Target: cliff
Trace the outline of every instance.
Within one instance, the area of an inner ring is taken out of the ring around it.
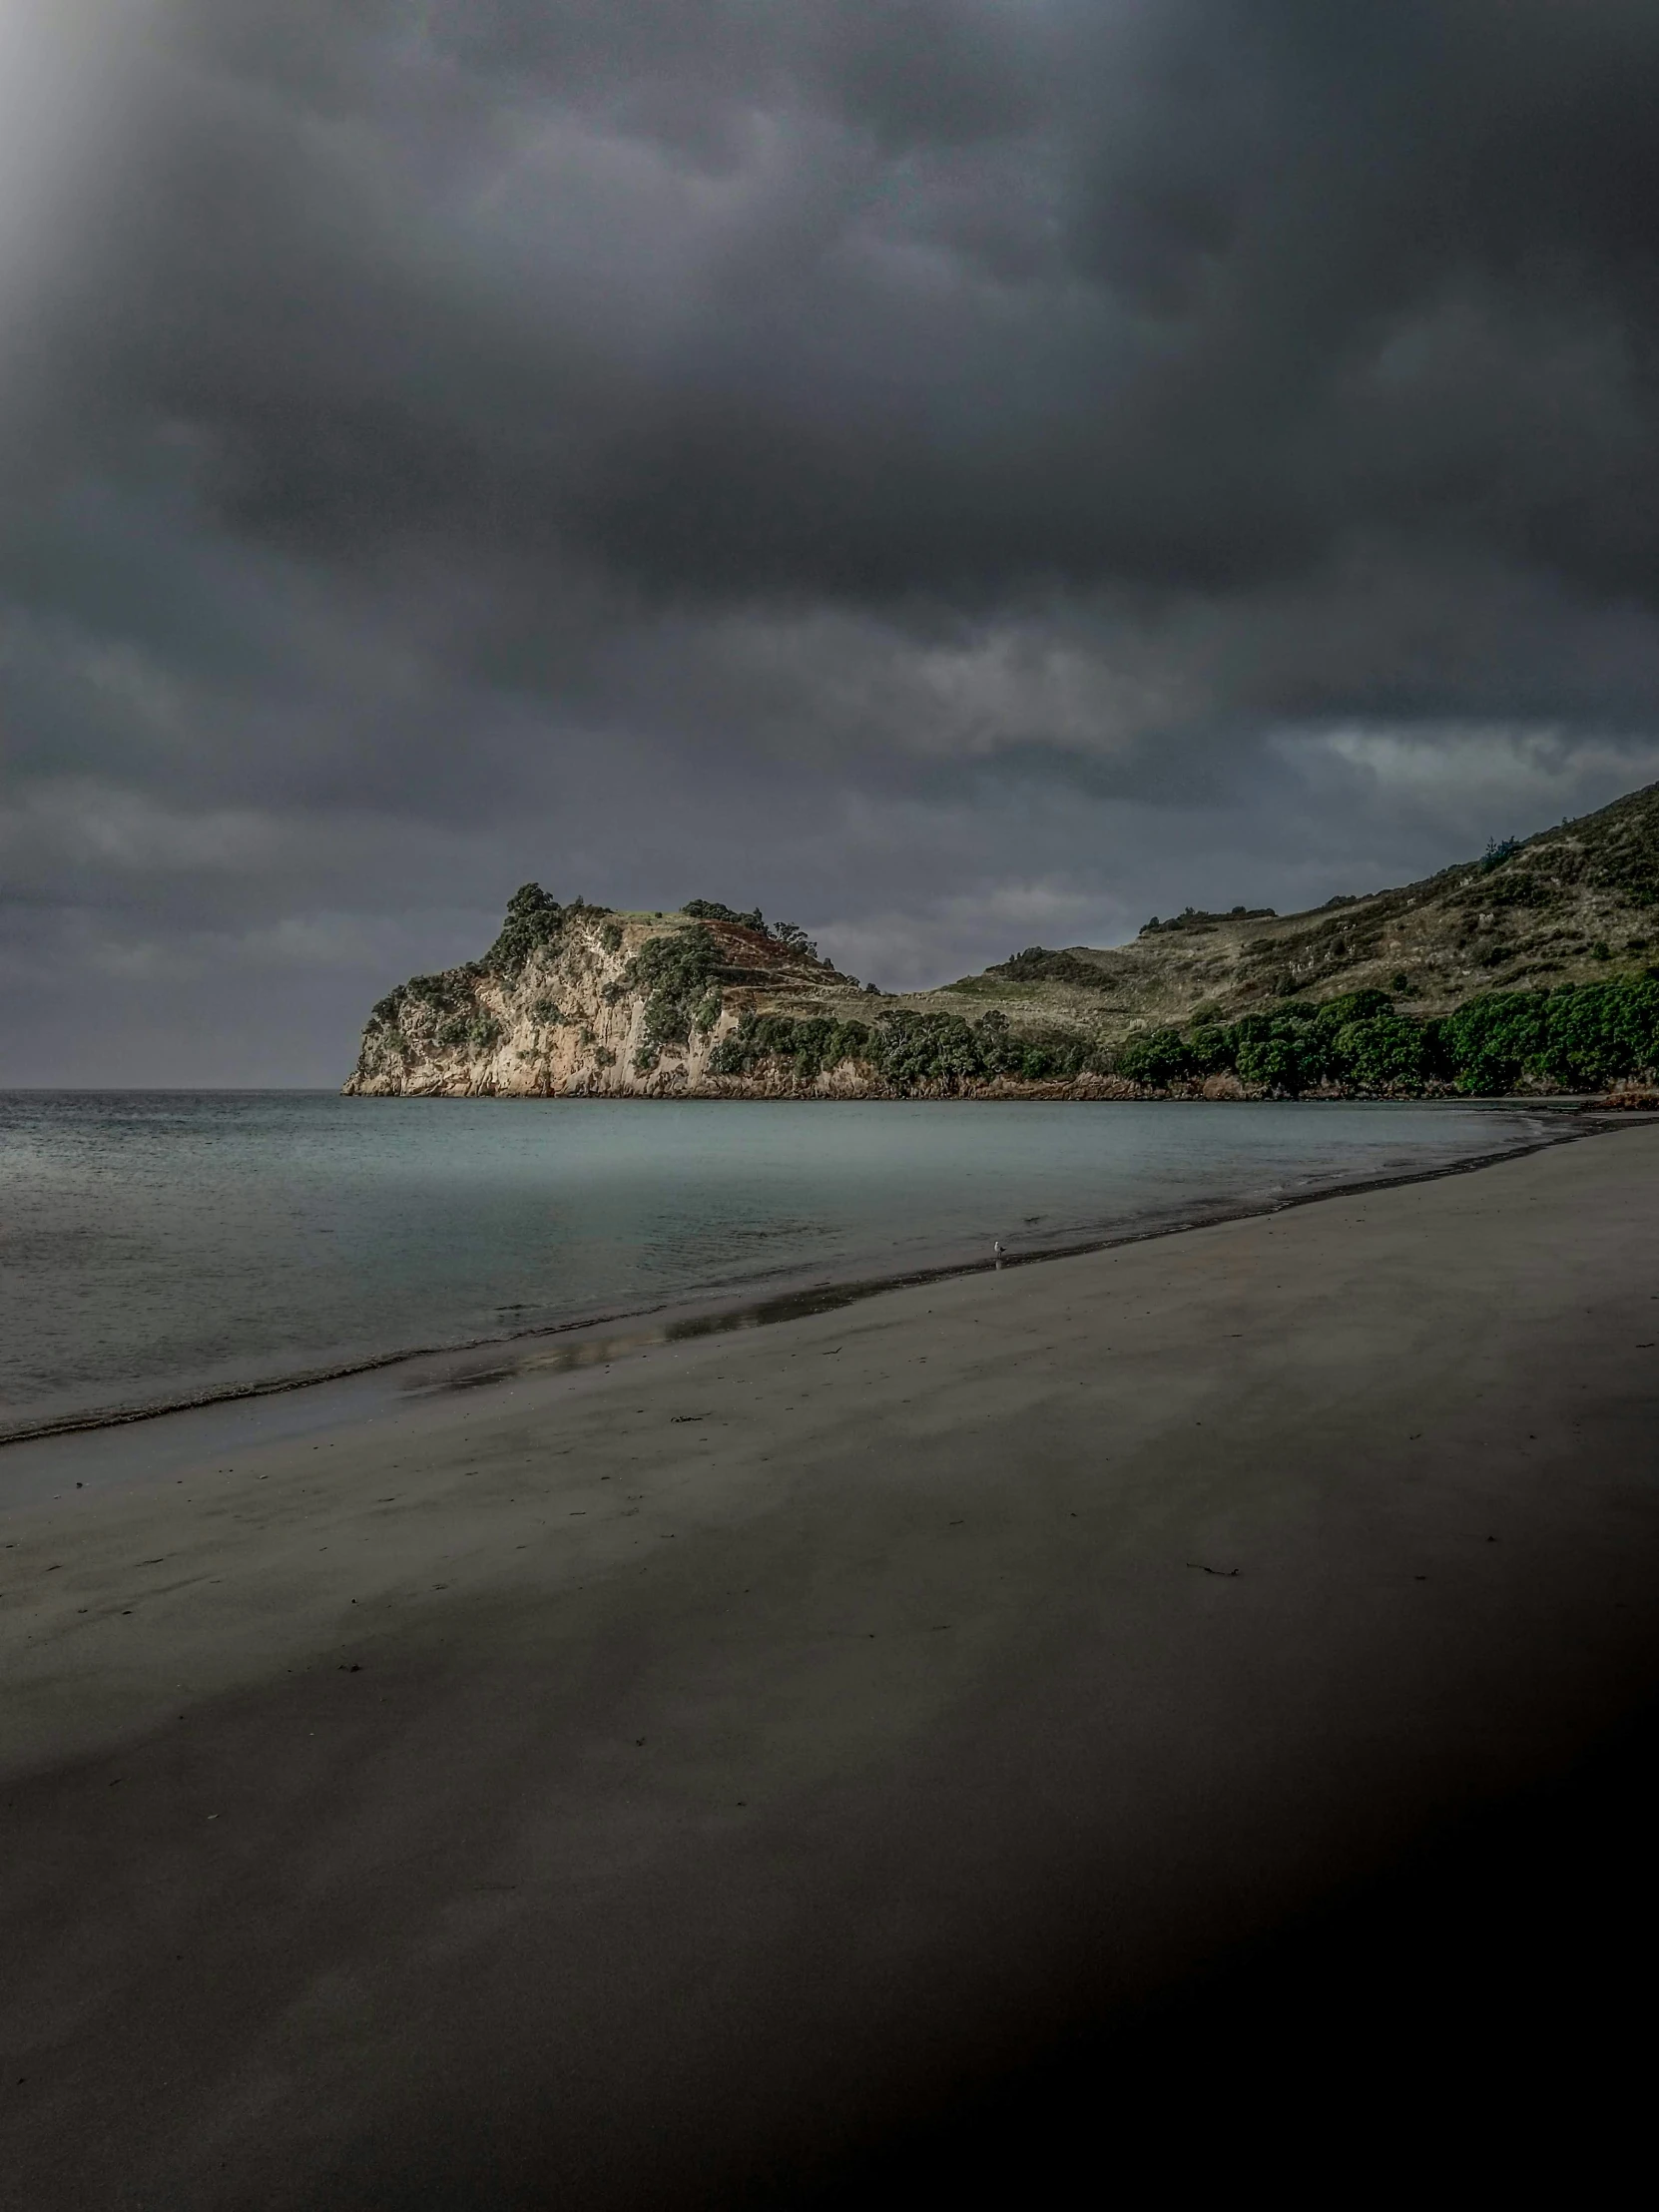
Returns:
[[[872,995],[821,957],[800,931],[703,901],[673,912],[621,912],[577,900],[565,906],[531,883],[513,895],[499,937],[482,958],[434,975],[413,977],[374,1006],[346,1092],[365,1095],[728,1095],[797,1088],[791,1075],[769,1072],[760,1080],[716,1073],[721,1047],[735,1037],[747,1017],[786,1005],[795,1015],[835,1017],[869,1005]],[[836,1066],[820,1088],[865,1089],[855,1070]]]
[[[1580,1088],[1652,1069],[1659,995],[1648,960],[1659,934],[1659,785],[1410,885],[1335,900],[1314,911],[1282,916],[1263,908],[1156,916],[1124,947],[1029,948],[981,974],[920,994],[883,994],[824,962],[801,930],[707,901],[653,914],[560,903],[532,883],[515,894],[498,938],[481,959],[403,984],[373,1008],[347,1092],[369,1095],[914,1096],[941,1095],[1132,1096],[1179,1090],[1238,1096],[1276,1089],[1392,1091]]]

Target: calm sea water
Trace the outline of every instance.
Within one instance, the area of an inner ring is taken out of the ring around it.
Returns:
[[[1014,1251],[1105,1235],[1381,1174],[1400,1173],[1526,1142],[1537,1119],[1516,1110],[1407,1105],[1001,1105],[344,1100],[327,1093],[0,1093],[0,1436],[60,1418],[168,1403],[418,1349],[448,1347],[681,1302],[747,1296],[801,1283],[984,1257],[996,1237]]]

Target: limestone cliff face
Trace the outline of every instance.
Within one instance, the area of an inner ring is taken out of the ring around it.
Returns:
[[[515,895],[500,937],[482,959],[401,985],[372,1009],[347,1094],[457,1096],[602,1096],[865,1095],[881,1087],[846,1058],[818,1067],[804,1084],[796,1067],[720,1074],[720,1055],[747,1017],[787,1004],[793,1014],[821,1015],[833,1035],[836,1013],[869,1003],[858,984],[819,958],[797,933],[781,938],[750,917],[727,918],[718,912],[620,913],[579,902],[564,907],[531,884]]]

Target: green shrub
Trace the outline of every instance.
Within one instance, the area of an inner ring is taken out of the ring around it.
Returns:
[[[1193,1072],[1200,1077],[1232,1069],[1234,1062],[1234,1049],[1231,1029],[1225,1024],[1213,1020],[1197,1024],[1188,1035],[1188,1047],[1193,1063]]]
[[[1224,912],[1197,909],[1189,905],[1179,914],[1164,920],[1155,915],[1140,929],[1140,936],[1188,930],[1210,932],[1222,921],[1241,919],[1274,917],[1276,910],[1271,907],[1249,908],[1241,904]],[[1351,900],[1333,900],[1333,904],[1351,903]]]
[[[711,988],[724,974],[719,945],[709,930],[699,925],[648,938],[623,973],[622,986],[646,995],[645,1036],[648,1045],[689,1043],[693,1023],[707,1003]]]
[[[483,963],[470,963],[438,974],[411,977],[393,996],[411,1007],[425,1007],[438,1014],[449,1013],[471,1006],[475,1000],[474,978],[483,972]]]
[[[1629,1075],[1646,1073],[1659,1064],[1659,986],[1652,978],[1634,976],[1535,995],[1542,1000],[1541,1037],[1532,1054],[1522,1061],[1522,1073],[1573,1089],[1598,1089]]]
[[[1514,1090],[1525,1068],[1536,1063],[1544,1047],[1546,1028],[1546,996],[1538,992],[1485,993],[1449,1015],[1442,1026],[1456,1090],[1471,1095],[1492,1095]]]
[[[1167,1088],[1188,1081],[1198,1069],[1194,1051],[1179,1028],[1165,1027],[1133,1034],[1120,1049],[1117,1056],[1117,1072],[1126,1079],[1155,1088]]]
[[[1409,1096],[1444,1083],[1467,1095],[1493,1095],[1525,1085],[1594,1090],[1659,1067],[1659,973],[1549,990],[1487,992],[1442,1021],[1398,1013],[1386,993],[1374,989],[1349,992],[1320,1004],[1299,998],[1228,1024],[1212,1021],[1133,1034],[1109,1063],[1076,1033],[1056,1028],[1034,1033],[1015,1031],[999,1010],[973,1024],[958,1015],[893,1008],[870,1024],[750,1012],[710,1058],[713,1073],[742,1077],[769,1063],[786,1064],[803,1085],[844,1060],[857,1061],[898,1094],[957,1091],[1002,1077],[1023,1081],[1068,1080],[1105,1065],[1152,1090],[1176,1089],[1230,1069],[1252,1087],[1293,1096],[1324,1085],[1374,1095]]]
[[[565,926],[566,910],[532,881],[520,887],[510,898],[501,931],[485,956],[482,966],[509,981],[516,980],[534,955],[557,944]],[[578,898],[571,911],[583,904]]]
[[[879,1016],[874,1026],[820,1017],[799,1020],[785,1015],[746,1014],[736,1033],[717,1047],[710,1064],[716,1074],[745,1075],[766,1061],[790,1061],[799,1080],[812,1083],[822,1071],[847,1060],[858,1061],[899,1094],[959,1090],[1005,1075],[1028,1081],[1075,1077],[1090,1061],[1085,1041],[1064,1029],[1016,1034],[1001,1011],[992,1011],[975,1025],[957,1015],[894,1009]]]
[[[1069,952],[1053,950],[1035,944],[1008,958],[994,971],[1013,980],[1030,981],[1052,980],[1093,989],[1113,989],[1116,983],[1100,967]]]
[[[1433,1040],[1425,1023],[1390,1012],[1344,1024],[1333,1037],[1331,1058],[1337,1078],[1370,1092],[1411,1094],[1420,1093],[1433,1070]]]
[[[697,919],[726,921],[758,930],[765,929],[764,916],[759,908],[746,912],[740,912],[719,901],[695,899],[686,902],[681,910],[690,917]]]
[[[974,1028],[959,1015],[896,1010],[881,1017],[875,1031],[872,1058],[879,1074],[897,1088],[912,1089],[947,1083],[953,1088],[962,1078],[974,1079],[985,1073]]]
[[[693,919],[725,921],[768,934],[780,945],[818,959],[818,946],[800,925],[787,921],[778,921],[768,925],[760,908],[741,912],[719,901],[693,899],[685,903],[681,911]]]
[[[838,1022],[827,1017],[799,1019],[785,1015],[748,1013],[744,1016],[736,1033],[716,1047],[709,1064],[713,1073],[731,1076],[747,1075],[767,1061],[791,1060],[798,1079],[811,1084],[823,1070],[849,1060],[868,1060],[871,1034],[867,1026],[859,1022]]]
[[[1415,1095],[1441,1081],[1468,1095],[1497,1095],[1527,1086],[1593,1090],[1659,1066],[1659,977],[1644,975],[1557,989],[1487,992],[1441,1021],[1397,1013],[1384,992],[1355,991],[1319,1005],[1298,1001],[1227,1024],[1150,1031],[1130,1039],[1118,1053],[1117,1068],[1125,1077],[1156,1089],[1174,1088],[1230,1066],[1245,1084],[1295,1096],[1320,1084],[1380,1095]]]
[[[1242,1082],[1296,1094],[1304,1088],[1310,1073],[1301,1046],[1301,1039],[1291,1032],[1280,1032],[1243,1042],[1237,1050],[1235,1065]]]

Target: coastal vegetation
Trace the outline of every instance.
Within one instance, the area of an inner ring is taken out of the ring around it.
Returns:
[[[882,1087],[901,1093],[946,1091],[1007,1078],[1022,1081],[1051,1081],[1104,1070],[1107,1061],[1074,1033],[1049,1029],[1036,1033],[1016,1033],[1005,1014],[993,1010],[974,1023],[954,1014],[896,1008],[879,1015],[874,1022],[750,1013],[711,1056],[710,1073],[728,1076],[750,1075],[770,1064],[788,1065],[798,1080],[811,1083],[824,1071],[851,1062],[866,1070]]]
[[[620,979],[621,990],[645,997],[645,1048],[688,1043],[694,1024],[707,1031],[716,1025],[723,1001],[717,985],[728,971],[717,940],[708,929],[701,926],[650,937],[630,962]]]
[[[1163,1091],[1200,1086],[1210,1075],[1233,1074],[1243,1086],[1294,1096],[1321,1089],[1399,1097],[1440,1090],[1466,1095],[1502,1095],[1525,1089],[1569,1091],[1600,1089],[1633,1076],[1650,1076],[1659,1065],[1659,980],[1647,974],[1592,984],[1480,994],[1443,1019],[1405,1014],[1381,990],[1360,990],[1317,1004],[1293,1002],[1237,1020],[1151,1030],[1129,1039],[1116,1055],[1115,1071],[1132,1082]]]
[[[819,957],[818,947],[806,930],[794,922],[783,920],[767,923],[760,908],[740,912],[721,902],[698,898],[687,901],[680,911],[695,920],[727,922],[766,935],[776,943],[815,960]]]
[[[761,908],[744,911],[737,910],[722,902],[695,898],[685,902],[681,911],[692,918],[702,920],[718,920],[761,931],[767,926]]]
[[[1013,981],[1054,981],[1097,990],[1112,990],[1115,980],[1096,963],[1082,958],[1072,952],[1035,945],[1027,948],[1001,963],[995,972]]]
[[[557,947],[572,917],[583,914],[604,916],[611,909],[591,906],[579,895],[566,907],[533,882],[522,885],[509,901],[503,925],[493,944],[476,967],[508,982],[515,981],[534,958]]]
[[[1248,1092],[1292,1097],[1313,1093],[1387,1096],[1510,1094],[1518,1090],[1594,1090],[1659,1069],[1659,980],[1645,975],[1583,986],[1484,994],[1444,1019],[1413,1017],[1379,990],[1361,990],[1318,1004],[1293,1001],[1230,1023],[1215,1019],[1138,1033],[1113,1050],[1060,1031],[1021,1033],[997,1010],[972,1023],[959,1016],[894,1009],[873,1022],[750,1012],[710,1058],[711,1074],[748,1077],[770,1068],[811,1086],[826,1071],[852,1062],[888,1092],[932,1094],[1007,1081],[1049,1083],[1106,1074],[1150,1093],[1187,1093],[1223,1075]]]
[[[1176,915],[1162,920],[1155,914],[1143,925],[1138,935],[1144,938],[1175,932],[1208,932],[1223,923],[1246,919],[1275,918],[1275,909],[1271,907],[1252,908],[1239,904],[1224,912],[1214,912],[1189,906]],[[1332,903],[1350,903],[1346,898]]]

